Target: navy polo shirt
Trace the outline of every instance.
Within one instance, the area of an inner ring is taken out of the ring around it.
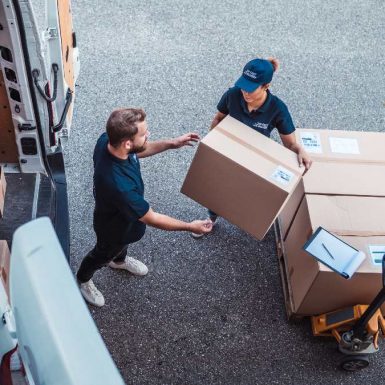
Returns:
[[[150,206],[144,198],[144,184],[141,175],[139,160],[135,154],[130,154],[127,160],[120,159],[112,155],[108,150],[108,137],[106,133],[103,133],[98,140],[95,147],[93,159],[94,163],[94,196],[95,200],[94,223],[94,227],[98,240],[111,243],[116,243],[127,244],[135,241],[143,235],[145,230],[145,224],[138,220],[148,212]]]
[[[232,87],[221,98],[217,106],[218,111],[224,114],[229,115],[245,124],[266,136],[270,137],[271,131],[276,127],[281,135],[288,135],[295,131],[295,127],[287,107],[284,102],[267,90],[267,97],[264,103],[259,109],[249,112],[246,101],[244,99],[240,88],[236,87]]]

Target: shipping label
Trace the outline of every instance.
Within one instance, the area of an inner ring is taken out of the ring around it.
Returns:
[[[278,166],[272,175],[272,179],[279,183],[284,185],[288,185],[294,176],[294,174],[290,171],[281,166]]]
[[[357,139],[353,138],[347,138],[329,137],[329,141],[332,153],[349,154],[360,154],[359,147]]]
[[[381,265],[382,263],[383,256],[385,253],[385,245],[369,245],[369,251],[373,265]]]
[[[300,132],[300,136],[302,144],[305,150],[309,153],[315,153],[320,154],[323,152],[322,149],[320,134],[315,132]]]

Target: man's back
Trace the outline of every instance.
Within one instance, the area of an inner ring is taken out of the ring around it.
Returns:
[[[149,208],[148,204],[144,199],[144,185],[141,175],[139,162],[135,154],[130,154],[127,159],[118,158],[111,154],[108,149],[108,136],[104,132],[99,138],[96,144],[93,157],[94,165],[94,191],[95,205],[94,222],[95,230],[104,238],[120,241],[129,228],[135,223],[137,224],[139,218],[146,214]]]

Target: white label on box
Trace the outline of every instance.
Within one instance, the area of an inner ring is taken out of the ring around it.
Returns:
[[[331,145],[331,150],[333,153],[350,154],[360,154],[359,147],[357,139],[353,138],[347,138],[329,137],[330,147]]]
[[[385,253],[385,245],[369,245],[369,250],[372,262],[375,265],[381,265],[382,263],[383,256]]]
[[[275,170],[273,174],[272,173],[272,178],[279,183],[285,185],[289,184],[292,179],[294,176],[294,174],[288,170],[281,166],[278,166]]]
[[[320,135],[319,133],[311,132],[300,132],[300,136],[302,144],[305,150],[310,153],[316,153],[320,154],[323,152],[322,149]]]

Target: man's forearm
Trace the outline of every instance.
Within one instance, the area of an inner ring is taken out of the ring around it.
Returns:
[[[141,152],[136,155],[140,158],[142,158],[154,155],[173,148],[173,141],[171,140],[159,140],[161,141],[148,142],[147,145],[146,149],[142,152]]]
[[[144,221],[143,222],[150,226],[169,231],[191,231],[191,224],[182,221],[175,218],[170,217],[166,215],[154,212],[150,216]]]

